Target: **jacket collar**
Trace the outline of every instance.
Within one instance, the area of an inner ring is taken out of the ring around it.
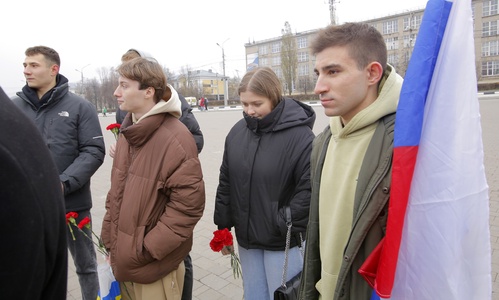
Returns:
[[[166,113],[159,114],[153,115],[141,120],[141,122],[133,124],[131,118],[132,118],[131,114],[128,114],[123,122],[120,132],[124,135],[130,145],[134,147],[139,147],[145,144],[162,124],[164,119],[170,114]]]
[[[56,102],[60,99],[67,93],[69,89],[68,80],[64,75],[58,74],[56,78],[56,86],[44,94],[41,99],[38,98],[37,91],[26,84],[22,89],[22,92],[33,105],[37,108],[39,108],[47,104],[47,105],[51,103]]]

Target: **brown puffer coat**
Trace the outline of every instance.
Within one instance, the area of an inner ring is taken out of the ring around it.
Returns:
[[[120,138],[117,143],[111,178],[111,188],[106,199],[106,213],[103,221],[101,238],[111,254],[111,265],[117,281],[129,281],[146,284],[159,280],[177,268],[191,250],[194,227],[203,214],[205,199],[204,183],[196,145],[188,129],[177,119],[166,112],[148,117],[135,124],[131,124],[131,114],[123,121]]]

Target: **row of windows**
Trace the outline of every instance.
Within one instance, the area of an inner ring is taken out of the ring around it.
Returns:
[[[490,61],[486,62],[482,62],[482,76],[494,76],[499,75],[499,61]],[[411,57],[411,52],[409,51],[402,54],[402,61],[400,61],[400,55],[395,53],[388,54],[387,61],[390,64],[396,67],[401,62],[405,63],[409,61]],[[488,42],[486,46],[485,43],[482,48],[482,52],[486,50],[483,49],[488,49],[489,53],[496,53],[491,55],[499,55],[498,48],[499,50],[499,41],[495,41],[491,42]],[[310,75],[310,68],[309,64],[299,64],[297,76],[306,76]],[[282,77],[282,71],[280,67],[280,57],[273,59],[272,68],[278,76]],[[267,57],[260,60],[260,66],[269,66]]]
[[[482,36],[486,37],[487,36],[493,36],[498,34],[497,30],[498,28],[498,20],[493,20],[495,21],[486,22],[482,23]]]
[[[309,53],[305,51],[301,51],[297,53],[297,58],[298,62],[304,62],[309,61]],[[271,58],[273,61],[273,65],[280,65],[281,59],[281,57],[279,56],[275,56]],[[260,60],[261,61],[263,65],[268,65],[267,60],[268,62],[268,58],[266,57],[261,57]]]
[[[419,29],[422,19],[422,15],[417,15],[415,16],[411,14],[409,17],[404,17],[403,22],[404,30],[406,30],[413,29],[411,30]]]
[[[415,34],[408,34],[410,35],[405,35],[401,38],[403,38],[403,47],[406,48],[410,48],[414,47],[416,40],[417,35]],[[391,37],[385,39],[387,50],[395,50],[399,49],[399,41],[398,37]]]
[[[492,41],[484,42],[482,45],[482,57],[499,55],[499,40],[495,40],[497,41]]]
[[[499,75],[499,61],[490,61],[486,62],[482,62],[482,76],[494,76]]]
[[[410,16],[406,17],[403,18],[403,31],[414,30],[418,30],[421,24],[422,19],[422,15],[415,15],[411,14]],[[382,23],[382,34],[391,34],[399,32],[398,20],[390,20]]]
[[[306,37],[300,37],[296,39],[297,43],[297,48],[300,49],[306,49],[308,46],[308,41]],[[279,41],[271,44],[271,52],[273,53],[277,53],[281,52],[281,45],[282,47],[281,41]],[[263,45],[259,47],[259,53],[260,55],[264,55],[268,54],[268,45]]]
[[[484,1],[483,3],[483,7],[482,12],[483,16],[489,16],[498,14],[498,0],[492,0],[490,1]]]
[[[398,64],[402,62],[405,63],[409,62],[412,52],[410,51],[408,51],[403,54],[402,55],[402,61],[400,61],[400,57],[399,55],[395,53],[391,54],[388,54],[387,58],[387,62],[391,65],[397,67],[398,67]]]
[[[482,76],[495,76],[499,75],[499,61],[489,61],[485,62],[482,62]],[[389,54],[387,58],[388,58],[387,62],[392,65],[396,67],[400,63],[406,63],[410,60],[411,52],[407,52],[402,55],[402,61],[400,61],[400,56],[397,54]],[[310,70],[310,66],[307,64],[298,64],[297,76],[308,76],[311,74]],[[282,79],[282,70],[279,65],[275,65],[271,67],[275,73]],[[265,66],[267,65],[265,60],[261,60],[260,63],[261,66]]]
[[[311,74],[309,64],[299,64],[297,70],[297,75],[300,76],[307,76]],[[276,65],[270,66],[267,64],[262,60],[259,65],[262,66],[267,66],[271,67],[276,74],[277,75],[281,78],[282,76],[282,70],[280,66],[281,65]]]
[[[268,64],[269,60],[265,58],[266,59],[262,59],[259,61],[259,65],[262,66],[280,67],[281,63],[280,57],[272,60],[272,64]],[[308,75],[310,72],[309,68],[309,64],[305,64],[307,63],[303,64],[298,64],[298,74],[299,76]]]

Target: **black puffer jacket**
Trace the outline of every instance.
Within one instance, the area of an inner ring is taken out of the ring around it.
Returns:
[[[41,133],[58,169],[60,180],[65,185],[65,201],[66,211],[77,211],[90,209],[92,205],[90,185],[91,176],[96,172],[103,162],[105,154],[105,147],[97,112],[93,104],[81,97],[70,92],[67,78],[59,74],[57,80],[57,85],[39,100],[35,90],[26,85],[12,100],[29,118],[34,121],[36,126]]]
[[[292,218],[294,237],[299,232],[305,232],[308,219],[310,199],[310,156],[314,134],[312,130],[315,119],[315,112],[310,106],[291,99],[283,99],[271,113],[260,120],[244,114],[244,118],[234,125],[226,138],[223,160],[220,170],[220,175],[216,198],[214,221],[219,228],[230,228],[235,227],[238,244],[247,249],[255,248],[270,250],[284,250],[287,226],[284,206],[290,206]],[[298,245],[298,239],[292,238],[291,247]]]

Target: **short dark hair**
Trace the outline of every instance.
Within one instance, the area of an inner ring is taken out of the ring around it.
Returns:
[[[384,71],[387,65],[387,53],[386,44],[380,32],[372,26],[366,23],[357,23],[352,22],[339,25],[330,25],[318,31],[318,32],[311,44],[312,53],[315,55],[329,47],[346,46],[351,56],[356,62],[359,69],[366,67],[370,63],[375,61],[380,63]]]
[[[48,61],[59,66],[60,66],[60,58],[58,52],[53,49],[49,47],[43,46],[36,46],[28,48],[25,52],[25,56],[33,56],[38,54],[42,54],[45,58]]]

